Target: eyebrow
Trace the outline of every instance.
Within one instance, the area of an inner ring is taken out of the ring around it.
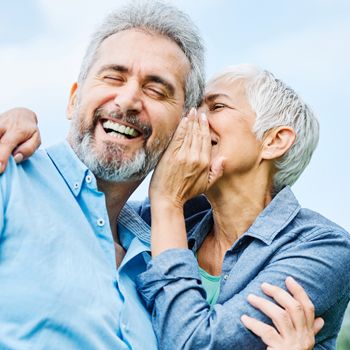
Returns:
[[[104,72],[105,71],[112,70],[117,72],[126,73],[129,71],[127,67],[120,65],[105,65],[100,68],[98,72],[98,75]]]
[[[168,92],[170,96],[173,96],[175,93],[175,87],[169,82],[163,78],[159,76],[155,75],[149,75],[145,78],[149,82],[153,82],[158,83],[164,86]]]
[[[217,93],[215,94],[210,94],[204,97],[203,102],[206,103],[212,102],[214,100],[220,97],[229,98],[230,98],[230,96],[226,94],[222,93]]]

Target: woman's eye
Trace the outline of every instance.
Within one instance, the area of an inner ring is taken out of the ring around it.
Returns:
[[[226,107],[227,106],[221,103],[215,103],[211,105],[209,109],[211,110],[209,111],[217,111],[222,109]]]

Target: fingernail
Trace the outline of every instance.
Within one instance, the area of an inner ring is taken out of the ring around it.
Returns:
[[[16,153],[18,154],[14,155],[14,159],[17,164],[23,161],[24,158],[22,154],[20,153]]]
[[[266,282],[263,282],[261,285],[262,288],[268,288],[272,286],[272,285]]]
[[[197,111],[195,107],[192,107],[189,114],[192,115],[196,115],[197,113]]]
[[[241,317],[241,321],[243,321],[243,322],[248,320],[248,316],[245,314],[244,313]]]
[[[294,278],[290,276],[289,276],[285,279],[291,281],[292,282],[296,282]]]
[[[202,111],[201,116],[202,120],[205,121],[207,120],[207,117],[205,113],[203,112]]]
[[[250,294],[247,296],[247,300],[249,301],[252,300],[256,300],[257,296],[256,298],[256,295],[252,294]]]
[[[183,122],[186,123],[188,122],[188,117],[184,116],[186,117],[183,117]]]

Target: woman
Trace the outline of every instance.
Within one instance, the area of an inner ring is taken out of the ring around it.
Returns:
[[[254,66],[241,65],[231,68],[209,81],[200,111],[191,111],[188,118],[183,119],[170,145],[158,165],[151,181],[150,196],[152,211],[152,260],[147,269],[138,279],[138,287],[152,313],[154,327],[161,349],[261,349],[268,345],[268,349],[312,348],[309,343],[303,344],[303,332],[294,331],[307,323],[308,335],[313,325],[313,318],[299,316],[306,310],[306,315],[313,314],[312,304],[297,297],[288,304],[287,293],[276,294],[277,287],[262,283],[268,281],[282,288],[287,275],[299,280],[315,304],[317,314],[323,317],[326,325],[319,335],[316,348],[333,349],[344,311],[348,302],[350,275],[348,268],[350,261],[350,242],[348,234],[344,230],[318,214],[300,207],[289,186],[295,182],[309,162],[318,140],[318,123],[309,108],[294,92],[271,74]],[[200,193],[205,193],[212,207],[187,237],[183,213],[184,202]],[[294,297],[299,286],[290,277],[285,284]],[[277,331],[264,324],[270,322],[259,310],[272,319]],[[274,298],[280,306],[262,298],[264,294]],[[298,316],[289,312],[292,304],[296,307]],[[290,338],[283,339],[284,329],[289,329]],[[247,331],[243,324],[263,340]]]

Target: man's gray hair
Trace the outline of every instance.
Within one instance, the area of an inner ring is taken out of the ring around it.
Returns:
[[[78,79],[78,83],[83,83],[87,76],[91,67],[97,58],[99,48],[101,44],[105,39],[114,34],[121,31],[131,29],[141,29],[147,32],[159,34],[168,38],[177,44],[187,57],[191,65],[191,69],[186,79],[185,88],[185,113],[192,107],[199,105],[202,97],[205,82],[204,67],[204,47],[196,26],[187,15],[178,9],[171,5],[163,2],[148,0],[150,1],[141,1],[131,2],[109,14],[93,34],[91,40],[84,57]]]
[[[247,98],[251,107],[256,114],[256,120],[253,130],[256,134],[258,139],[262,140],[266,132],[274,128],[281,126],[288,126],[294,129],[296,136],[296,140],[290,149],[279,159],[274,162],[277,171],[274,177],[274,193],[278,192],[285,186],[294,184],[309,163],[312,155],[318,143],[319,137],[319,124],[317,119],[308,105],[299,97],[297,93],[268,71],[254,65],[246,64],[228,67],[225,71],[214,77],[211,82],[221,79],[229,81],[242,80],[244,85]]]

